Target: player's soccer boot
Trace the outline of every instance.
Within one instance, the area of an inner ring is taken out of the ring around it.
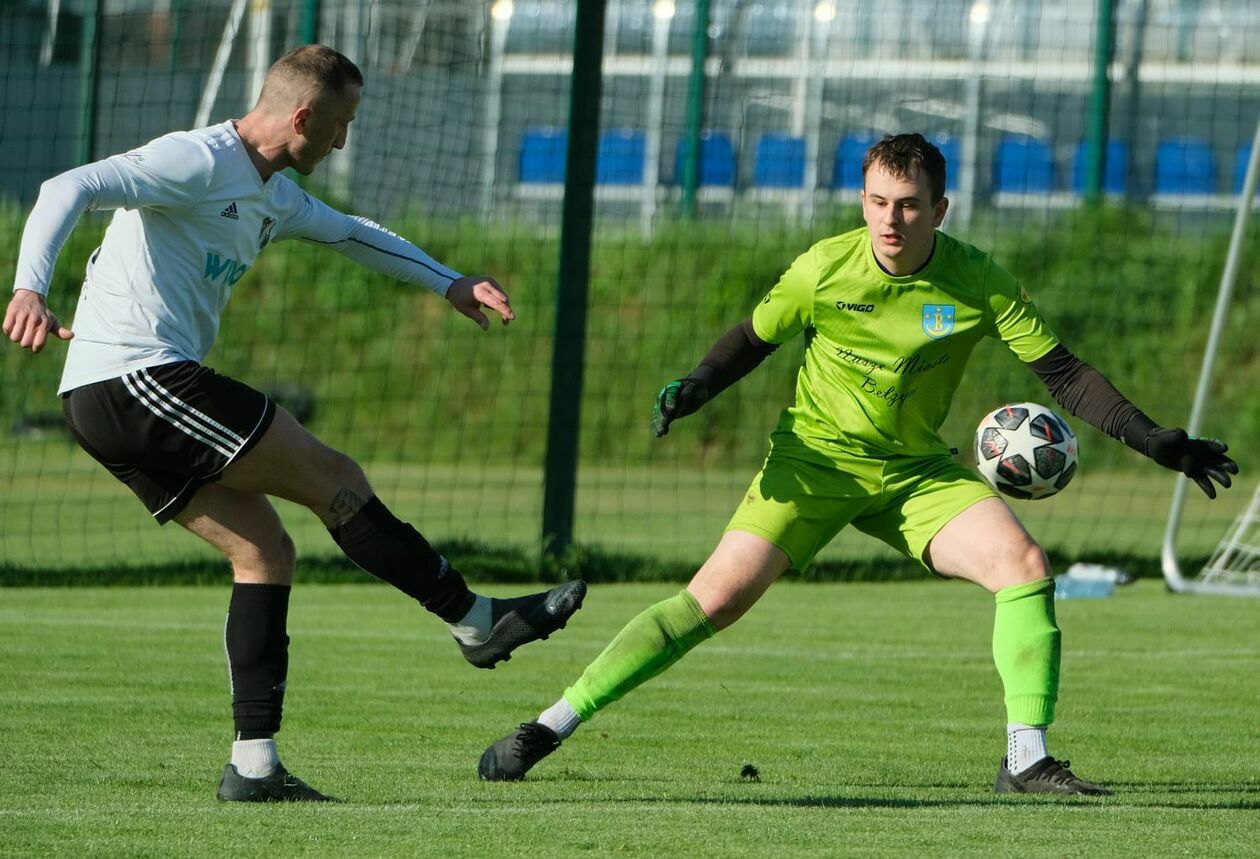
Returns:
[[[542,724],[533,721],[522,723],[516,730],[487,748],[479,761],[478,772],[481,779],[488,781],[501,781],[520,780],[532,766],[559,747],[562,742],[554,731]]]
[[[217,793],[217,799],[224,801],[267,802],[342,802],[335,797],[322,794],[280,766],[268,776],[261,778],[248,778],[240,775],[234,765],[229,763],[225,768]]]
[[[571,616],[581,607],[587,588],[585,581],[574,580],[545,592],[509,599],[492,599],[492,628],[487,640],[479,644],[469,645],[456,641],[466,659],[477,668],[493,668],[497,662],[509,660],[513,650],[522,645],[540,639],[547,639],[550,634],[564,627]]]
[[[1104,796],[1113,794],[1110,790],[1079,778],[1069,769],[1070,761],[1059,761],[1051,757],[1046,757],[1018,775],[1009,773],[1006,757],[1001,762],[994,789],[998,793],[1044,793],[1066,795],[1083,795]]]

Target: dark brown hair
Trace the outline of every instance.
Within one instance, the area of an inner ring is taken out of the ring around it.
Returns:
[[[918,133],[888,135],[868,150],[863,162],[862,171],[864,179],[871,165],[879,165],[897,178],[915,179],[921,169],[928,179],[932,204],[936,203],[944,197],[946,182],[946,162],[940,150]]]

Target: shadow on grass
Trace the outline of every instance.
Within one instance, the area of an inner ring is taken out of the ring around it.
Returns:
[[[687,804],[833,809],[873,809],[973,807],[1075,806],[1133,810],[1150,809],[1248,811],[1260,810],[1260,782],[1218,783],[1192,783],[1168,781],[1114,782],[1107,785],[1116,793],[1106,797],[1063,795],[997,794],[970,782],[896,783],[846,784],[844,793],[811,792],[796,796],[786,795],[772,782],[733,781],[713,782],[712,790],[732,792],[724,795],[681,795],[670,790],[659,777],[622,775],[601,778],[580,770],[564,769],[512,785],[497,786],[490,795],[494,802],[502,801],[505,792],[525,788],[518,798],[550,805],[587,802],[672,805]],[[577,784],[603,785],[599,796],[580,797],[540,795],[539,791],[547,791]],[[956,797],[914,797],[914,793],[956,792]],[[1233,798],[1216,798],[1213,794],[1230,794]],[[1205,796],[1200,802],[1190,798],[1195,795]],[[755,795],[762,789],[770,795]],[[619,788],[627,792],[617,796]]]
[[[1260,800],[1208,801],[1204,802],[1161,800],[1153,796],[1133,795],[1121,786],[1113,796],[1099,797],[1040,795],[970,795],[953,798],[928,798],[819,794],[766,797],[747,796],[605,795],[581,798],[567,797],[540,797],[534,794],[516,799],[547,805],[584,804],[593,802],[601,804],[652,805],[750,806],[770,808],[833,809],[894,809],[986,807],[1043,807],[1048,804],[1058,807],[1105,808],[1109,811],[1150,809],[1248,811],[1260,810]],[[504,788],[498,788],[491,799],[495,803],[502,802]],[[915,786],[898,785],[898,791],[912,791]],[[1238,789],[1222,786],[1221,792],[1231,792]]]
[[[1113,810],[1117,808],[1152,808],[1198,810],[1229,810],[1250,811],[1260,809],[1260,800],[1239,799],[1235,801],[1201,802],[1162,801],[1152,797],[1150,801],[1142,801],[1122,788],[1114,796],[1106,797],[1032,795],[994,795],[987,797],[962,797],[955,799],[924,799],[850,796],[754,797],[724,798],[698,798],[684,801],[701,804],[727,804],[807,808],[915,808],[1001,806],[1034,806],[1052,802],[1055,806],[1106,807]]]

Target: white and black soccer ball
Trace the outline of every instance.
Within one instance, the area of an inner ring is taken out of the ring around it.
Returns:
[[[992,411],[981,420],[975,435],[975,452],[978,470],[987,483],[1003,494],[1019,499],[1034,500],[1053,496],[1067,486],[1078,469],[1078,443],[1075,435],[1064,419],[1054,412],[1036,403],[1024,402],[1004,405]]]

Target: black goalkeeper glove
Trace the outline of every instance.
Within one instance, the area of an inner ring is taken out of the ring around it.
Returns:
[[[709,398],[708,386],[702,380],[690,377],[669,382],[661,389],[655,401],[651,420],[653,430],[658,438],[667,434],[671,423],[675,420],[696,412]]]
[[[1226,489],[1233,484],[1229,475],[1238,473],[1237,464],[1224,454],[1228,449],[1227,445],[1217,439],[1203,439],[1191,437],[1182,428],[1163,428],[1157,427],[1149,432],[1145,439],[1145,454],[1162,466],[1182,473],[1194,481],[1210,499],[1215,499],[1216,491],[1212,479]]]

